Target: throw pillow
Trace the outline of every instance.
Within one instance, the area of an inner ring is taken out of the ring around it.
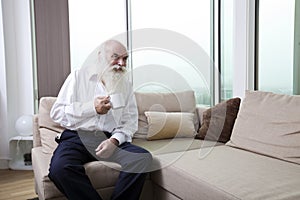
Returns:
[[[227,145],[254,152],[276,158],[295,163],[300,164],[300,95],[291,95],[275,94],[270,92],[254,91],[247,91],[233,129],[232,135],[229,142],[225,144]]]
[[[141,138],[146,139],[148,131],[148,123],[147,118],[145,115],[145,111],[166,112],[183,112],[196,113],[196,102],[195,98],[194,91],[179,91],[177,92],[170,92],[166,93],[154,92],[135,92],[135,94],[138,110],[139,115],[138,120],[138,131],[134,135],[135,138]],[[194,114],[194,124],[196,131],[199,127],[199,123],[198,115]]]
[[[148,128],[147,139],[149,140],[168,139],[176,137],[194,137],[195,133],[195,128],[193,123],[194,113],[176,112],[145,112],[148,122]]]
[[[201,126],[196,136],[195,135],[195,139],[203,139],[221,142],[226,143],[230,138],[235,121],[238,113],[241,100],[240,98],[233,98],[226,101],[222,102],[211,108],[210,108],[203,112],[203,116]]]

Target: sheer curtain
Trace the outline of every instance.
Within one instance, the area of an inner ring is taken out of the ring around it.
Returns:
[[[4,38],[3,26],[2,9],[2,5],[0,2],[0,24],[1,22],[0,31],[0,82],[0,132],[0,169],[5,168],[7,168],[8,164],[8,157],[9,159],[8,152],[8,130],[7,123],[8,125],[7,114],[7,100],[6,79],[5,59]]]
[[[6,168],[9,156],[8,139],[16,135],[17,135],[14,125],[19,116],[26,114],[33,114],[34,111],[32,67],[32,58],[30,16],[30,1],[6,0],[1,0],[1,16],[0,20],[1,24],[0,35],[0,58],[1,56],[0,63],[0,96],[1,109],[0,120],[0,167]]]

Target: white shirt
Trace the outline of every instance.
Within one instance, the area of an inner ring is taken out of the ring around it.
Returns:
[[[108,96],[102,83],[98,81],[97,74],[91,69],[85,68],[87,69],[82,69],[76,70],[69,75],[65,81],[58,95],[57,99],[50,112],[50,116],[55,122],[60,124],[61,126],[71,130],[85,130],[94,131],[96,130],[107,131],[111,133],[113,138],[117,139],[120,144],[132,141],[133,134],[137,131],[138,114],[136,102],[131,84],[128,80],[126,84],[127,95],[123,93],[126,107],[117,109],[110,109],[107,114],[103,114],[101,115],[96,112],[94,105],[94,99],[98,96]]]

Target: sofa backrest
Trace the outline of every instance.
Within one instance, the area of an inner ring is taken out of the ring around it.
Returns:
[[[40,99],[39,112],[39,127],[42,128],[46,128],[54,131],[59,133],[60,132],[61,132],[65,129],[53,121],[50,117],[50,112],[52,107],[56,100],[56,97],[43,97]]]
[[[194,122],[195,130],[198,130],[199,126],[199,109],[196,110],[196,105],[194,93],[193,91],[183,91],[185,92],[169,93],[141,93],[137,92],[135,93],[139,115],[139,122],[138,120],[139,129],[135,136],[135,137],[140,138],[146,138],[147,130],[147,119],[145,115],[145,111],[177,112],[185,112],[194,113]],[[65,129],[53,121],[50,117],[50,112],[52,107],[56,100],[56,97],[42,97],[40,100],[39,109],[39,113],[35,116],[34,123],[34,146],[43,146],[43,153],[52,153],[55,148],[56,148],[57,144],[54,139],[58,133],[62,132]]]
[[[134,137],[141,138],[146,138],[148,130],[148,123],[147,118],[145,114],[146,111],[171,112],[181,112],[194,113],[194,122],[195,130],[197,131],[199,127],[199,118],[198,113],[196,110],[196,102],[194,94],[194,91],[189,90],[189,91],[176,92],[168,93],[160,93],[156,92],[150,93],[145,93],[135,92],[135,96],[136,98],[139,116],[138,119],[138,130]]]

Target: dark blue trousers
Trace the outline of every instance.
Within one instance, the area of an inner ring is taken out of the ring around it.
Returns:
[[[99,160],[97,158],[93,153],[96,146],[90,145],[93,143],[99,145],[101,141],[97,141],[99,137],[95,137],[93,141],[89,144],[86,141],[82,143],[83,138],[75,131],[65,130],[58,141],[59,145],[54,152],[51,160],[49,172],[49,177],[60,191],[70,200],[100,200],[102,199],[94,188],[85,172],[84,164],[88,162]],[[114,153],[107,161],[115,162],[120,164],[122,168],[113,193],[111,199],[134,200],[138,200],[143,187],[148,169],[152,162],[152,155],[146,150],[127,142],[125,142],[116,149]],[[106,139],[110,136],[106,132],[106,136],[100,140]],[[87,150],[91,147],[91,151]],[[102,174],[106,172],[98,172]],[[90,136],[94,134],[89,134]]]

